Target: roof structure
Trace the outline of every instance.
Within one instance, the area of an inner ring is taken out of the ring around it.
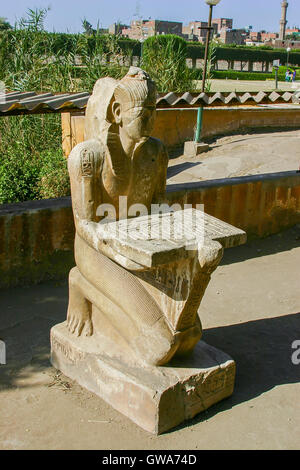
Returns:
[[[292,102],[293,93],[287,92],[275,92],[267,93],[261,91],[257,93],[238,93],[234,92],[228,93],[223,93],[219,92],[215,93],[204,93],[196,94],[187,92],[183,94],[176,94],[171,92],[167,94],[160,96],[157,101],[157,108],[166,108],[170,107],[174,108],[189,107],[196,107],[203,106],[203,107],[218,106],[255,105],[262,104],[287,103]]]
[[[0,116],[53,113],[76,112],[85,110],[90,93],[87,92],[54,94],[50,92],[48,93],[38,94],[34,92],[11,92],[0,96]],[[252,106],[264,104],[279,104],[292,103],[293,93],[289,92],[276,92],[266,93],[261,91],[257,93],[200,93],[200,94],[188,92],[181,94],[171,92],[166,94],[159,94],[157,101],[157,109],[176,108],[194,108],[202,106],[204,107],[248,105]]]
[[[82,110],[86,107],[88,99],[90,95],[88,92],[58,94],[48,93],[38,94],[34,92],[12,92],[4,95],[0,96],[0,115],[16,115],[33,114],[56,113],[69,112],[72,110]]]

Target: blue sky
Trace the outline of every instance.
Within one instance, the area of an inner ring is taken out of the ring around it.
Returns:
[[[193,20],[206,20],[208,13],[208,7],[204,0],[9,0],[1,3],[0,10],[0,16],[6,17],[13,25],[15,20],[23,16],[28,8],[44,7],[51,6],[51,11],[47,14],[46,29],[50,31],[71,32],[81,32],[81,21],[85,18],[95,27],[98,21],[103,28],[114,22],[119,21],[126,24],[136,15],[143,18],[164,19],[172,21],[181,21],[185,24]],[[254,30],[266,29],[268,31],[278,31],[281,12],[281,0],[222,0],[214,9],[214,17],[228,17],[234,19],[234,27],[244,27],[252,24]],[[300,0],[289,0],[288,21],[290,26],[300,26]]]

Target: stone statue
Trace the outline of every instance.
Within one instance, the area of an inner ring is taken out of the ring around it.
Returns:
[[[124,367],[135,367],[137,371],[147,370],[151,376],[160,374],[159,366],[170,364],[171,360],[191,354],[202,335],[198,309],[211,275],[216,268],[223,254],[223,246],[217,241],[208,238],[201,248],[177,259],[161,257],[161,264],[147,266],[126,253],[116,250],[113,245],[100,237],[98,228],[105,214],[98,207],[114,207],[118,219],[128,219],[128,213],[120,205],[120,196],[127,196],[127,208],[139,203],[150,209],[152,203],[164,202],[165,195],[168,154],[162,142],[151,137],[156,111],[156,86],[145,71],[132,66],[127,75],[120,81],[105,77],[97,81],[87,107],[85,123],[85,141],[77,145],[70,154],[68,164],[71,183],[72,204],[76,228],[75,249],[76,267],[71,270],[69,278],[69,304],[66,324],[58,325],[52,330],[52,362],[59,368],[105,398],[116,407],[147,429],[152,429],[153,425],[144,425],[143,419],[132,415],[127,404],[117,405],[103,384],[101,392],[91,384],[94,380],[78,378],[86,373],[71,372],[64,361],[66,357],[78,365],[87,354],[120,364]],[[220,395],[219,399],[232,393],[233,386],[232,379]],[[154,416],[156,433],[164,428],[173,426],[173,420],[167,419],[168,424],[158,425]],[[196,407],[190,416],[203,409],[203,397]],[[219,370],[219,364],[214,363],[215,370]],[[230,378],[233,374],[231,361]],[[102,366],[100,375],[105,374]],[[104,378],[96,378],[97,383]]]

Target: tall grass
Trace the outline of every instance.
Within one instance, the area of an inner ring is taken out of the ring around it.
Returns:
[[[159,92],[166,92],[171,91],[175,92],[188,91],[192,88],[192,82],[190,78],[190,74],[186,64],[187,52],[187,45],[186,41],[179,37],[174,35],[163,35],[148,38],[144,43],[143,52],[143,67],[148,71],[152,78],[156,82]]]

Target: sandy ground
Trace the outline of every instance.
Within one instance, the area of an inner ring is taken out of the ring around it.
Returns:
[[[261,133],[248,131],[243,134],[222,137],[209,140],[210,147],[209,151],[201,154],[195,158],[187,158],[183,156],[170,159],[168,174],[168,184],[192,182],[214,179],[277,172],[298,170],[300,165],[300,130],[292,130],[288,131],[268,132],[262,131]]]
[[[49,365],[49,330],[55,324],[65,320],[68,294],[67,284],[46,283],[35,287],[12,289],[0,292],[0,336],[7,346],[7,366],[0,366],[0,449],[174,449],[300,449],[299,429],[300,425],[300,366],[292,363],[292,343],[300,338],[300,306],[299,283],[300,249],[300,226],[283,233],[226,251],[221,265],[214,274],[201,306],[201,316],[204,329],[204,340],[231,355],[237,362],[235,394],[187,423],[162,436],[153,436],[139,428],[100,399],[58,373]]]

